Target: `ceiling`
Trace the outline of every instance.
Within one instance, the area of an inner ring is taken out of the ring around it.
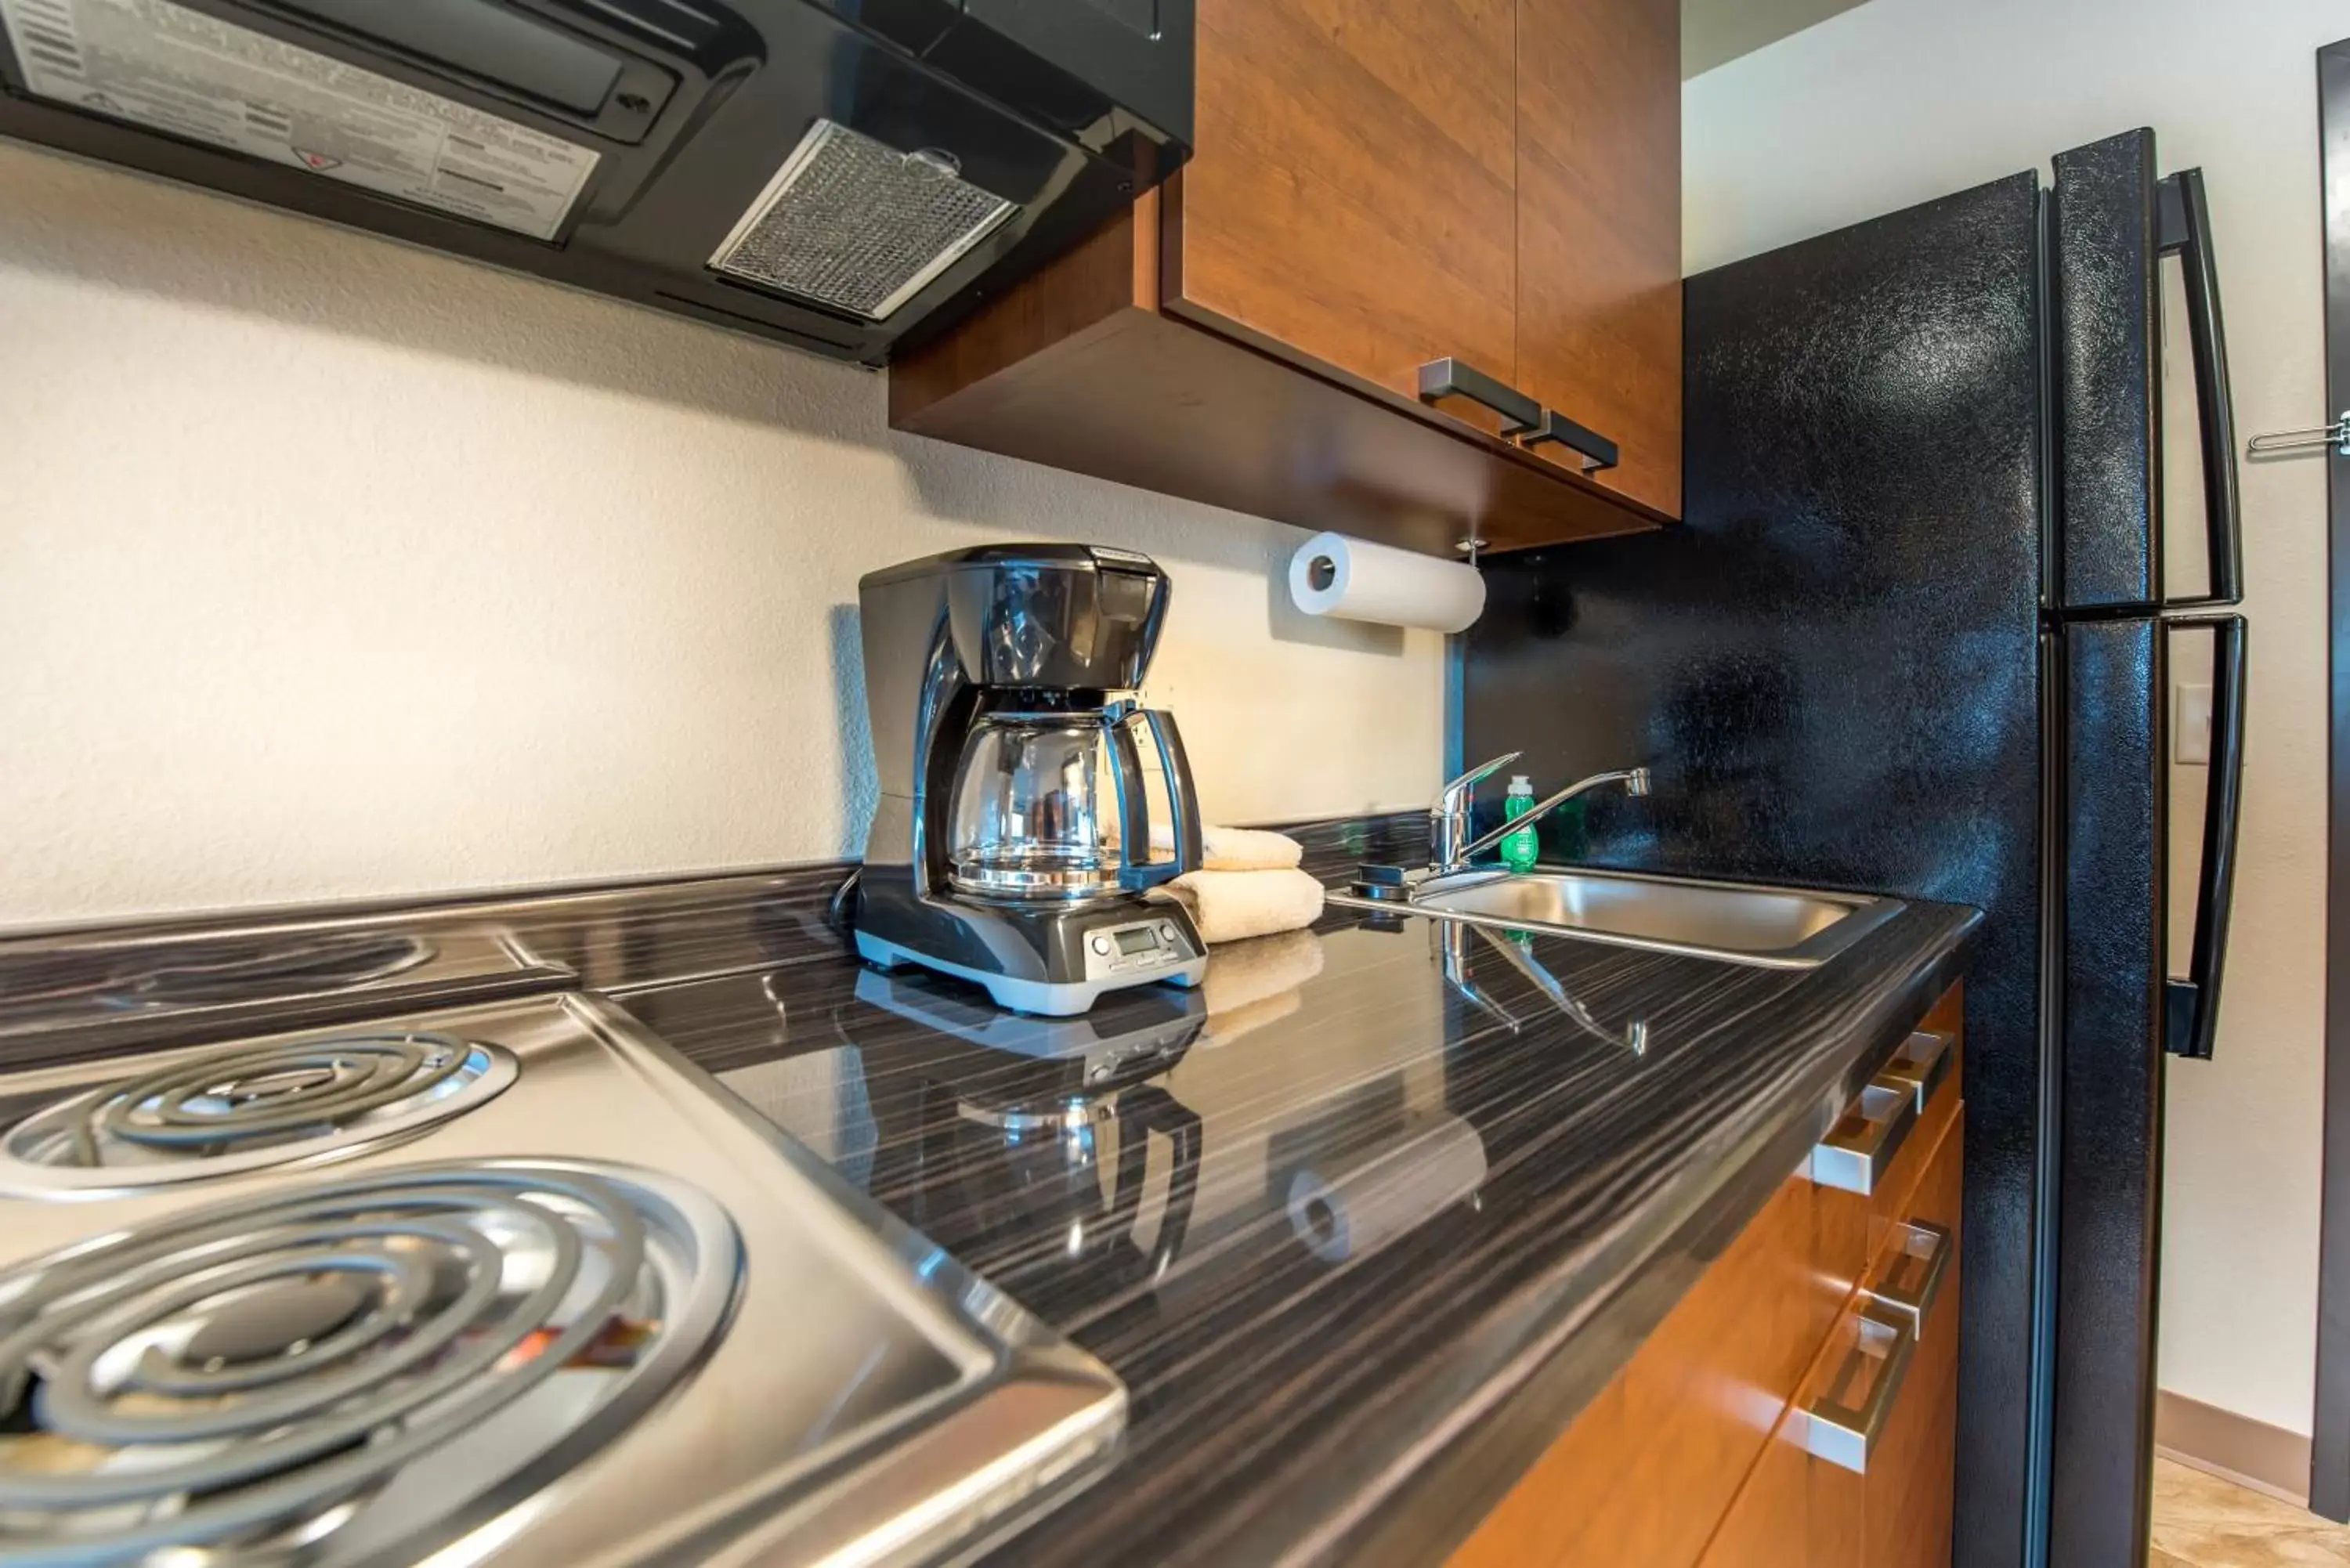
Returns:
[[[1682,77],[1687,79],[1860,5],[1864,0],[1681,0]]]

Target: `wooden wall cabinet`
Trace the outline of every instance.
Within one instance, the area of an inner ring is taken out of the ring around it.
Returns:
[[[1621,461],[1598,482],[1677,517],[1681,511],[1681,352],[1679,29],[1677,0],[1521,0],[1518,44],[1517,383],[1532,397],[1617,441]]]
[[[1197,156],[1170,186],[1173,199],[1162,213],[1164,304],[1170,313],[1308,364],[1320,364],[1413,399],[1420,363],[1455,355],[1507,381],[1515,373],[1517,315],[1515,57],[1519,0],[1436,0],[1378,5],[1338,0],[1203,0],[1198,10]]]
[[[1308,526],[1330,526],[1441,554],[1472,532],[1497,550],[1653,527],[1677,516],[1681,493],[1678,0],[1199,0],[1197,154],[1175,179],[1093,240],[897,361],[890,373],[892,426]],[[1618,463],[1596,473],[1565,444],[1503,440],[1502,418],[1464,398],[1421,401],[1419,367],[1450,357],[1617,443]]]
[[[1959,1033],[1962,993],[1954,987],[1920,1026],[1921,1034],[1946,1036],[1949,1065],[1866,1198],[1794,1174],[1690,1291],[1602,1394],[1586,1407],[1452,1560],[1460,1568],[1948,1568],[1954,1488],[1964,1108]],[[1863,1456],[1811,1430],[1821,1413],[1841,1407],[1847,1428],[1865,1411],[1877,1417]]]

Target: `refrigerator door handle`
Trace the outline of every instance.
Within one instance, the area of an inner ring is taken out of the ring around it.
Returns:
[[[2200,169],[2177,171],[2158,183],[2159,252],[2180,256],[2188,310],[2188,329],[2194,364],[2210,555],[2210,591],[2203,596],[2167,600],[2174,608],[2235,605],[2241,603],[2241,541],[2236,446],[2219,286],[2209,207]]]
[[[2230,909],[2241,814],[2247,675],[2247,622],[2241,614],[2173,618],[2163,622],[2166,627],[2207,626],[2214,629],[2214,697],[2210,774],[2191,955],[2187,978],[2167,980],[2165,1046],[2171,1054],[2202,1059],[2212,1057]]]

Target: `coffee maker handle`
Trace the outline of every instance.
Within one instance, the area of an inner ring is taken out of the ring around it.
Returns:
[[[1201,867],[1202,835],[1194,790],[1179,731],[1171,714],[1162,710],[1135,709],[1109,731],[1121,818],[1122,857],[1120,885],[1132,892],[1145,889]],[[1173,858],[1153,864],[1149,812],[1133,728],[1139,723],[1149,725],[1160,763],[1172,816]]]

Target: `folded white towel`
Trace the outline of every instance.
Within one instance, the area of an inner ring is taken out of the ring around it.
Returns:
[[[1203,827],[1203,871],[1230,872],[1296,868],[1302,863],[1303,848],[1298,842],[1275,831],[1218,826]]]
[[[1204,826],[1202,829],[1202,869],[1210,871],[1243,871],[1295,868],[1302,863],[1303,847],[1296,840],[1270,830]],[[1154,823],[1151,835],[1154,856],[1171,856],[1173,848],[1172,828],[1170,825]]]
[[[1324,890],[1319,881],[1301,869],[1287,868],[1239,871],[1202,870],[1183,875],[1150,891],[1150,898],[1180,902],[1190,914],[1204,942],[1211,945],[1300,929],[1312,923],[1322,911]]]

